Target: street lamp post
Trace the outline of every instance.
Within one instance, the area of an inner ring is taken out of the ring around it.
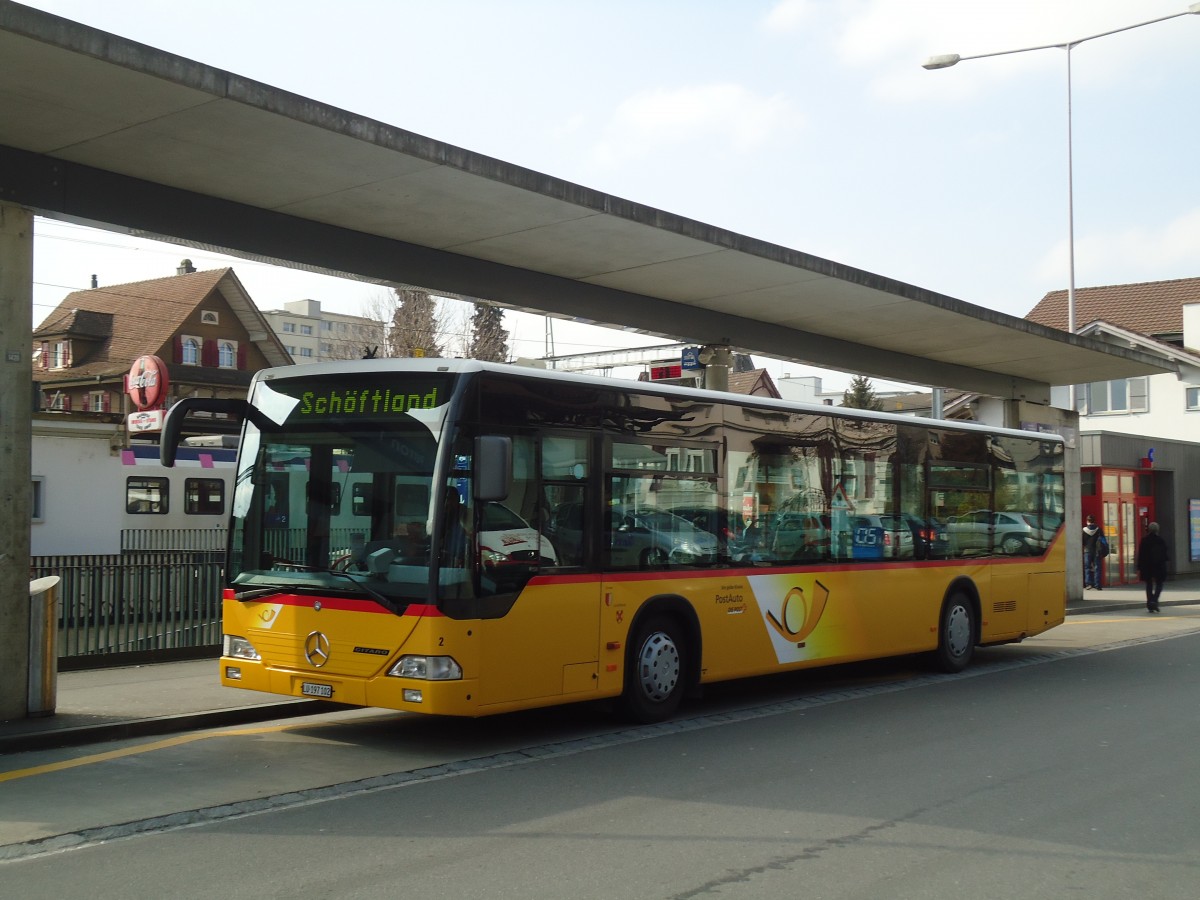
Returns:
[[[1187,10],[1062,43],[1048,44],[967,56],[948,54],[932,56],[922,66],[930,70],[947,68],[965,60],[979,59],[1045,49],[1064,49],[1066,53],[1067,101],[1067,151],[1068,173],[1067,185],[1068,201],[1068,244],[1069,266],[1068,295],[1068,332],[1075,333],[1075,279],[1073,194],[1071,71],[1071,50],[1077,45],[1102,37],[1187,15],[1200,14],[1200,2],[1190,4]],[[1074,407],[1074,393],[1072,389],[1072,407]]]

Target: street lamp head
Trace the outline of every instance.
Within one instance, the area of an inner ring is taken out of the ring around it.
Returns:
[[[944,54],[929,57],[926,62],[922,64],[925,69],[930,70],[946,68],[950,67],[958,63],[961,58],[959,54]],[[1196,6],[1200,6],[1199,2]]]

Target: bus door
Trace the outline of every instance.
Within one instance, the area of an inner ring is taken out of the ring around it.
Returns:
[[[483,609],[494,610],[480,628],[483,634],[481,706],[556,697],[571,698],[597,692],[600,585],[591,570],[596,499],[590,487],[591,455],[588,438],[575,435],[546,433],[542,435],[513,435],[513,485],[505,500],[480,505],[477,538],[480,557],[480,591]]]

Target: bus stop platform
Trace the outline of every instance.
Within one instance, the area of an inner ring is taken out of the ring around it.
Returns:
[[[269,694],[224,688],[220,683],[215,658],[59,673],[55,714],[0,722],[0,755],[257,722],[280,718],[315,714],[347,708],[329,701],[287,699]],[[1085,591],[1083,597],[1068,604],[1068,615],[1146,608],[1143,585],[1135,584]],[[1161,597],[1161,606],[1200,604],[1200,576],[1189,576],[1168,582]]]

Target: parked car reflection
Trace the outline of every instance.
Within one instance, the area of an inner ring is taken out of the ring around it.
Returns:
[[[897,527],[907,527],[913,538],[912,555],[914,559],[942,559],[949,556],[949,540],[945,524],[935,518],[923,519],[919,516],[909,513],[902,513],[894,517],[885,517],[898,519],[902,524]]]
[[[558,559],[551,541],[542,535],[520,516],[499,502],[490,502],[483,506],[481,530],[479,536],[480,555],[483,565],[491,567],[520,564],[557,565]]]
[[[610,563],[614,566],[651,568],[668,565],[712,564],[717,559],[718,541],[714,535],[698,528],[684,518],[661,510],[649,509],[636,510],[616,507],[610,509],[609,536]]]
[[[950,517],[945,524],[951,550],[955,555],[982,555],[994,552],[1009,555],[1041,553],[1049,544],[1054,532],[1040,527],[1036,516],[1013,512],[996,512],[989,510],[976,510],[957,516]]]

